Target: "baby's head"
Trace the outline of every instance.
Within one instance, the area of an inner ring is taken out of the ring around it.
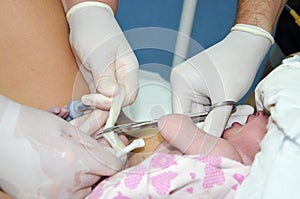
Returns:
[[[256,154],[260,149],[260,142],[264,137],[267,131],[266,127],[268,120],[268,116],[264,112],[260,111],[253,115],[249,115],[245,124],[243,125],[237,122],[233,123],[231,127],[227,128],[224,132],[222,136],[226,140],[233,145],[240,154],[243,160],[243,163],[248,165],[252,164],[253,161]]]

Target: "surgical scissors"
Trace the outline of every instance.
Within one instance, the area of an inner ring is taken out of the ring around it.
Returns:
[[[156,120],[149,121],[135,122],[123,124],[111,127],[103,130],[96,133],[96,139],[100,139],[103,135],[104,134],[113,131],[118,134],[120,133],[124,133],[128,135],[134,136],[138,131],[148,129],[153,132],[153,129],[157,134],[157,125],[158,119],[154,119]],[[233,106],[232,111],[233,113],[236,109],[236,102],[232,101],[221,101],[223,102],[216,103],[210,106],[209,107],[209,111],[197,113],[193,113],[185,114],[192,119],[194,123],[198,123],[204,121],[211,110],[217,107],[224,106]]]

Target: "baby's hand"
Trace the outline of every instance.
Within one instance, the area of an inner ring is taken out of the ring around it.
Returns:
[[[60,106],[56,106],[54,107],[53,107],[47,110],[49,112],[53,114],[57,115],[57,116],[62,118],[65,119],[67,118],[69,114],[69,110],[67,106],[59,107]]]

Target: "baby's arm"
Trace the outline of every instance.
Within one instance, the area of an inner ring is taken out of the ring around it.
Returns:
[[[174,147],[178,149],[185,154],[195,154],[212,155],[225,157],[237,161],[242,162],[242,159],[239,154],[233,146],[228,142],[224,139],[215,137],[210,135],[206,133],[195,125],[191,119],[184,115],[178,114],[171,114],[173,115],[168,115],[161,118],[158,123],[158,127],[161,134],[168,143]]]

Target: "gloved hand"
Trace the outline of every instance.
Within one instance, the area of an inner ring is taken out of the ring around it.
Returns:
[[[91,187],[103,176],[108,176],[114,174],[123,167],[122,162],[114,154],[112,149],[101,145],[89,136],[83,133],[75,127],[53,114],[28,107],[15,103],[0,95],[0,132],[1,136],[0,143],[0,187],[6,192],[16,198],[84,198],[91,191]]]
[[[257,27],[243,24],[238,24],[233,27],[231,32],[220,42],[189,59],[174,68],[171,75],[171,81],[173,92],[173,112],[178,113],[182,112],[184,113],[200,111],[207,111],[206,106],[224,101],[238,101],[249,89],[255,77],[256,73],[268,50],[273,42],[273,38],[269,33],[262,29]],[[208,133],[215,136],[220,137],[224,129],[232,110],[232,106],[221,106],[212,110],[206,119],[203,129]]]
[[[111,105],[112,97],[116,96],[120,91],[122,85],[125,89],[125,98],[122,104],[123,106],[133,103],[136,97],[138,86],[138,62],[128,42],[114,17],[114,14],[110,6],[106,4],[98,2],[82,2],[72,7],[67,13],[67,18],[70,29],[70,42],[78,64],[83,75],[89,86],[91,94],[82,97],[82,102],[87,105],[93,105],[102,110],[109,110]]]

